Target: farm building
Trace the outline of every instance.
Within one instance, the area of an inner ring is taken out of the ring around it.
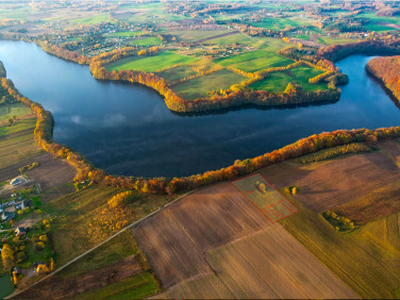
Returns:
[[[26,234],[26,229],[23,227],[17,227],[15,231],[16,236],[18,236],[18,237],[23,235]]]
[[[1,221],[10,220],[15,218],[15,214],[11,212],[3,212],[1,216]]]
[[[24,180],[20,177],[18,177],[14,179],[10,182],[12,186],[16,186],[22,183],[23,181]]]

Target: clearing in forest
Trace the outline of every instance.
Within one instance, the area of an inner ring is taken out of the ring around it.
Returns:
[[[275,222],[297,212],[297,209],[264,178],[258,173],[238,180],[233,181],[232,184],[251,202],[271,221]]]

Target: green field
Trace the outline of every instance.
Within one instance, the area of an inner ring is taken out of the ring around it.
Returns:
[[[117,32],[108,34],[105,36],[112,37],[131,37],[141,35],[144,33],[141,31],[124,31],[122,32]]]
[[[207,92],[215,90],[226,89],[233,85],[247,80],[247,78],[226,69],[222,69],[213,73],[197,78],[193,79],[177,85],[173,87],[173,90],[181,97],[188,100],[194,100],[198,98],[205,97],[207,96]]]
[[[43,150],[38,146],[34,140],[33,132],[36,125],[36,118],[19,121],[11,127],[4,126],[0,127],[0,149],[3,149],[0,152],[0,168],[4,168],[43,153]]]
[[[319,89],[323,90],[327,88],[327,84],[309,84],[308,82],[309,78],[311,78],[323,73],[322,71],[308,67],[301,66],[282,72],[274,72],[270,74],[264,79],[256,82],[250,85],[249,87],[255,90],[265,90],[273,92],[283,92],[287,86],[289,82],[296,82],[301,85],[305,91],[314,91]]]
[[[71,20],[71,22],[79,24],[95,24],[103,22],[111,22],[111,21],[108,14],[104,14],[100,15],[92,16],[81,18],[79,18]]]
[[[190,76],[198,74],[191,67],[187,65],[182,65],[184,66],[178,66],[173,68],[167,69],[163,71],[158,73],[161,77],[165,78],[168,82],[172,82]]]
[[[151,296],[155,294],[159,291],[158,287],[154,279],[150,273],[145,272],[140,274],[124,279],[120,281],[98,289],[91,291],[85,293],[77,296],[73,299],[113,299],[140,299],[145,298]]]
[[[251,202],[271,221],[275,222],[297,212],[297,209],[284,197],[273,187],[258,173],[232,182],[233,185]]]
[[[146,37],[148,38],[138,39],[134,40],[129,42],[129,44],[133,45],[142,46],[153,46],[160,45],[162,42],[160,38],[158,37]]]
[[[400,276],[399,272],[400,260],[400,237],[398,228],[400,219],[399,213],[371,222],[349,233],[339,233],[321,216],[308,209],[292,197],[290,199],[298,209],[298,213],[279,222],[315,256],[346,284],[362,298],[376,299],[387,298],[399,298]]]
[[[74,277],[79,275],[102,267],[107,265],[121,260],[132,255],[138,254],[143,255],[136,241],[133,236],[129,230],[127,230],[114,238],[97,249],[83,257],[66,268],[59,273],[59,276],[66,277]]]
[[[363,12],[365,13],[358,14],[357,17],[362,17],[370,19],[369,23],[365,25],[366,28],[371,31],[378,31],[376,32],[385,31],[389,31],[396,30],[395,28],[383,25],[384,24],[376,24],[379,23],[387,23],[391,24],[400,25],[400,19],[397,17],[388,17],[376,16],[376,14],[372,12]]]
[[[222,34],[230,32],[231,31],[223,30],[187,30],[183,31],[171,31],[165,32],[171,35],[175,36],[180,40],[184,41],[193,42],[203,39],[208,38]]]
[[[7,273],[1,276],[0,277],[0,298],[3,299],[3,297],[7,296],[8,295],[13,291],[13,287],[9,273],[7,271]]]
[[[104,226],[94,220],[96,217],[102,214],[103,210],[109,211],[107,201],[121,190],[113,188],[108,188],[93,186],[87,188],[45,204],[41,208],[44,213],[50,215],[57,215],[53,227],[53,234],[54,246],[57,254],[56,259],[57,265],[62,265],[92,247],[96,245],[107,237],[119,229],[110,227],[104,232]],[[135,220],[142,217],[150,212],[155,210],[160,206],[166,204],[166,197],[163,195],[145,195],[135,192],[131,202],[127,205],[131,210]],[[96,237],[88,233],[89,229],[94,230],[101,231],[103,235]],[[127,220],[129,222],[133,221],[133,217]]]
[[[213,39],[208,40],[203,44],[218,45],[224,45],[237,43],[238,44],[253,45],[254,41],[254,39],[242,33],[235,33],[237,34],[233,34]]]
[[[22,116],[27,115],[32,113],[31,109],[27,106],[21,103],[12,103],[14,104],[0,105],[0,122],[6,120],[6,121],[10,118],[15,115],[17,118]]]
[[[293,61],[287,58],[278,55],[272,52],[268,52],[263,50],[257,50],[248,52],[230,57],[225,59],[216,60],[215,62],[220,64],[224,66],[231,66],[242,70],[248,72],[254,72],[273,67],[285,66],[289,64],[293,63]]]
[[[152,72],[177,64],[186,64],[198,59],[186,56],[169,52],[162,52],[156,56],[146,57],[140,57],[136,56],[130,57],[125,58],[112,63],[106,66],[107,71],[118,70],[140,70],[148,72]]]
[[[313,21],[313,19],[304,19],[295,17],[293,18],[274,18],[264,19],[263,21],[259,22],[255,22],[249,23],[253,26],[257,27],[261,27],[273,30],[280,30],[284,29],[288,27],[295,27],[303,25],[311,25]]]

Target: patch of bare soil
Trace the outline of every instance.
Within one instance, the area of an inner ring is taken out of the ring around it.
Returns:
[[[393,156],[397,157],[400,153],[398,148],[394,148],[391,142],[386,142],[379,145],[383,150],[378,152],[346,156],[342,158],[332,160],[327,163],[317,164],[312,168],[292,162],[286,162],[268,167],[264,169],[260,172],[266,179],[278,188],[282,188],[288,186],[295,186],[299,187],[300,191],[295,197],[311,209],[318,213],[324,211],[331,210],[338,206],[365,196],[386,185],[400,180],[400,170],[396,164]],[[386,148],[391,150],[391,156],[386,155]]]
[[[267,219],[229,183],[225,182],[199,191],[172,205],[166,209],[147,219],[132,229],[133,233],[141,248],[146,255],[151,265],[166,288],[197,274],[211,271],[208,263],[205,258],[205,252],[247,235],[254,233],[271,225]]]
[[[114,263],[102,268],[88,272],[72,278],[65,278],[56,275],[31,288],[24,293],[18,296],[18,299],[70,299],[75,296],[90,290],[102,287],[119,281],[123,279],[140,273],[142,269],[135,255],[124,259],[124,260]]]

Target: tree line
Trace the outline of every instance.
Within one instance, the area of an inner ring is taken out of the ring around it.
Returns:
[[[109,186],[134,190],[146,193],[174,193],[188,190],[225,180],[230,180],[276,163],[328,148],[351,143],[400,137],[400,127],[383,128],[374,130],[363,129],[341,130],[313,135],[302,139],[292,144],[257,157],[243,160],[236,160],[233,165],[220,169],[186,177],[164,178],[166,177],[149,178],[107,175],[103,170],[97,168],[79,153],[72,150],[66,146],[61,145],[52,140],[52,136],[54,124],[52,114],[44,109],[41,105],[21,95],[15,88],[10,80],[6,80],[5,84],[12,91],[15,98],[26,105],[31,107],[37,118],[36,126],[34,132],[35,140],[43,149],[59,158],[64,159],[77,170],[75,181],[89,180],[103,186]],[[257,91],[261,94],[268,93],[264,91]]]
[[[383,83],[383,84],[393,95],[400,103],[400,56],[396,56],[394,57],[378,57],[373,59],[369,61],[366,67],[367,71]]]

